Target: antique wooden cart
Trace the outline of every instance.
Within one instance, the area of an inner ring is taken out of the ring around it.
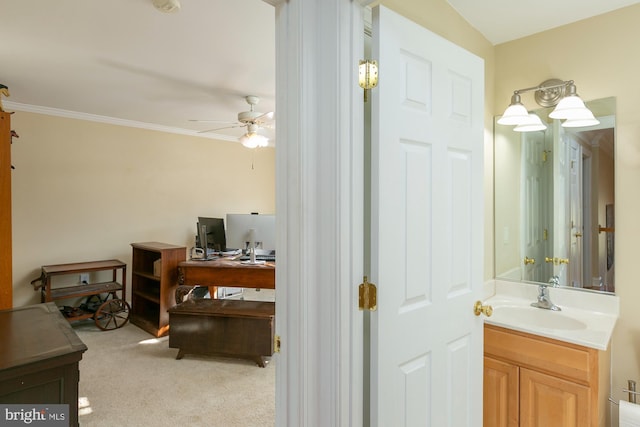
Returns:
[[[93,318],[97,327],[103,330],[117,329],[125,325],[129,318],[130,307],[126,300],[126,264],[118,259],[64,264],[41,266],[41,276],[31,282],[35,290],[41,290],[41,302],[49,302],[75,299],[84,301],[77,306],[63,306],[59,309],[68,321],[73,321]],[[111,280],[94,283],[84,283],[67,286],[52,286],[52,279],[56,276],[65,276],[105,272],[111,271]],[[118,282],[118,271],[120,278]]]

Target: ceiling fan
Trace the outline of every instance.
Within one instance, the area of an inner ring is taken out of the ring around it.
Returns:
[[[189,120],[195,122],[209,122],[226,123],[230,125],[201,131],[197,133],[203,133],[216,131],[226,129],[246,127],[247,129],[246,133],[241,136],[239,140],[244,146],[249,148],[264,147],[268,145],[269,138],[257,132],[262,128],[273,128],[274,112],[270,112],[264,113],[255,111],[254,108],[259,102],[260,98],[254,95],[249,95],[244,98],[250,106],[250,110],[238,113],[236,122],[221,121],[213,120]]]

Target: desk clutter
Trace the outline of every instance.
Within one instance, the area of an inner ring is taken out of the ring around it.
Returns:
[[[253,214],[226,214],[226,228],[224,218],[198,217],[195,240],[195,246],[191,248],[190,259],[196,261],[209,261],[224,257],[231,257],[250,264],[257,264],[267,262],[275,262],[276,258],[275,245],[276,226],[275,215]]]

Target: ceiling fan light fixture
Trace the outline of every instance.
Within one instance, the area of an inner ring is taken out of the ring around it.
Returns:
[[[261,147],[267,147],[269,139],[266,137],[255,132],[249,131],[240,137],[239,140],[242,144],[244,146],[251,149]]]

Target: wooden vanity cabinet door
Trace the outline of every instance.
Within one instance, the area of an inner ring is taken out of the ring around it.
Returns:
[[[519,427],[519,370],[518,366],[486,357],[484,358],[483,413],[483,427]]]
[[[520,368],[520,425],[524,427],[578,427],[591,425],[590,414],[590,393],[588,387],[552,376],[524,368]]]

